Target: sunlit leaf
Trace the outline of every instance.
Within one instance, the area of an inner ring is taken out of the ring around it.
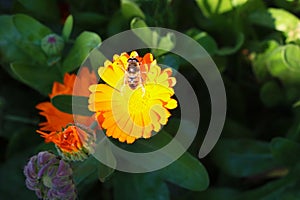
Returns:
[[[134,17],[139,17],[143,19],[145,18],[145,16],[143,12],[139,7],[134,1],[126,0],[122,0],[121,3],[121,11],[123,15],[126,19],[132,19]]]
[[[62,31],[62,36],[66,42],[68,40],[71,34],[73,27],[73,16],[71,15],[69,15],[66,20]]]
[[[150,47],[154,47],[151,50],[155,57],[158,57],[173,49],[175,46],[175,38],[174,34],[170,32],[166,33],[166,35],[161,35],[156,31],[155,30],[151,30],[143,20],[139,18],[134,18],[131,22],[131,28],[134,33],[147,45]],[[139,29],[139,28],[143,28],[144,29]]]
[[[217,49],[217,44],[214,39],[205,32],[197,29],[191,29],[186,32],[187,36],[188,35],[198,42],[209,54],[214,55]]]
[[[270,56],[266,61],[267,67],[272,76],[279,78],[283,83],[288,84],[300,84],[299,75],[300,77],[300,57],[297,55],[300,55],[300,50],[299,46],[291,44],[287,44],[289,45],[280,46],[275,49]]]
[[[70,72],[74,70],[80,66],[87,57],[92,49],[93,49],[99,45],[101,41],[100,37],[95,33],[84,31],[86,32],[81,33],[76,39],[75,43],[72,48],[63,62],[63,72]]]
[[[200,0],[196,0],[198,6],[206,17],[210,17],[214,15],[221,14],[227,12],[228,12],[239,6],[241,6],[248,2],[246,1],[248,0],[212,0],[208,1]]]

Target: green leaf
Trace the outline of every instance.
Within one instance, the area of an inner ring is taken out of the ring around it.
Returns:
[[[295,199],[299,199],[299,184],[298,179],[300,172],[300,168],[299,164],[294,167],[294,168],[288,175],[280,179],[273,181],[270,182],[262,186],[255,189],[249,190],[242,193],[236,198],[233,199],[238,200],[245,200],[262,199],[266,200],[283,199],[288,200],[294,198],[287,198],[287,196],[293,196],[298,194],[298,198]]]
[[[214,15],[222,14],[226,12],[232,11],[235,8],[243,5],[248,2],[246,1],[248,0],[233,0],[235,1],[229,0],[209,0],[211,1],[196,0],[196,2],[198,6],[206,17],[210,17]]]
[[[300,83],[300,78],[299,80],[300,72],[300,57],[297,55],[300,55],[300,50],[299,46],[292,44],[287,44],[289,45],[280,46],[273,50],[273,51],[265,61],[268,69],[272,76],[279,78],[284,84],[299,85]]]
[[[177,160],[173,163],[161,170],[159,172],[165,180],[184,188],[195,191],[202,191],[208,188],[209,184],[209,179],[208,174],[206,170],[199,160],[197,159],[187,152],[186,152]]]
[[[115,174],[113,181],[114,189],[114,200],[133,199],[142,199],[149,200],[153,199],[162,200],[169,200],[169,193],[167,185],[156,175],[154,173],[132,174],[119,172]]]
[[[263,103],[268,107],[273,107],[278,105],[284,101],[284,97],[282,94],[284,93],[278,84],[274,81],[269,81],[263,85],[260,91],[260,97]]]
[[[74,70],[80,66],[87,57],[89,54],[91,50],[92,50],[100,44],[101,40],[99,36],[95,33],[84,31],[86,32],[81,33],[77,38],[74,45],[63,62],[63,71],[64,73],[73,71]]]
[[[134,17],[138,17],[144,19],[145,19],[145,16],[143,12],[139,7],[137,4],[132,1],[128,0],[122,0],[121,3],[121,10],[122,14],[125,18],[130,20],[131,19]]]
[[[30,11],[31,15],[32,15],[38,18],[50,20],[54,21],[58,21],[60,15],[58,5],[56,1],[50,0],[42,0],[44,1],[36,0],[18,0],[19,3],[25,8],[29,11]]]
[[[252,61],[252,66],[257,79],[260,81],[262,81],[268,78],[269,74],[270,75],[268,70],[266,60],[269,59],[270,56],[275,49],[279,46],[278,42],[277,42],[273,40],[269,40],[267,41],[261,42],[261,46],[263,47],[263,52],[261,53],[257,53]]]
[[[291,35],[292,32],[297,30],[297,27],[299,23],[299,19],[294,15],[287,11],[282,9],[270,8],[268,10],[253,12],[249,17],[250,22],[263,26],[274,29],[278,31],[280,31],[284,33],[286,37],[293,37],[293,35]]]
[[[0,31],[0,46],[1,60],[8,63],[18,61],[18,62],[35,63],[40,64],[38,65],[46,64],[47,60],[46,55],[42,51],[40,45],[41,40],[47,35],[51,33],[51,30],[46,27],[38,22],[34,19],[28,16],[22,14],[18,14],[13,16],[0,16],[0,21],[2,28]]]
[[[33,66],[29,64],[23,63],[12,63],[11,65],[11,69],[17,76],[22,82],[35,89],[45,96],[49,94],[51,92],[52,88],[53,82],[56,81],[60,82],[62,79],[62,77],[58,69],[54,67],[40,66]]]
[[[189,29],[186,33],[188,35],[198,42],[210,55],[214,55],[214,54],[217,50],[217,44],[214,39],[205,32],[194,28],[193,29]]]
[[[253,140],[239,139],[226,139],[224,140],[220,140],[213,151],[213,159],[216,164],[226,173],[235,177],[245,177],[255,175],[266,171],[267,170],[273,169],[276,165],[274,161],[273,157],[269,149],[268,143]]]
[[[98,170],[98,177],[101,182],[105,182],[113,173],[114,172],[117,165],[116,159],[112,152],[109,144],[108,143],[108,139],[105,137],[98,143],[97,144],[94,155],[101,155],[101,159],[99,163],[97,168]],[[101,162],[105,163],[109,163],[109,166],[106,165],[101,163]]]
[[[88,110],[88,97],[81,96],[63,95],[57,95],[52,98],[51,99],[51,103],[58,109],[63,112],[71,114],[75,114],[85,116],[90,116],[93,114],[92,112]]]
[[[300,152],[300,144],[297,143],[292,140],[284,138],[273,138],[270,145],[271,147],[271,151],[275,159],[284,165],[293,166],[298,162],[300,161],[300,159],[297,153],[298,152]]]
[[[73,27],[73,16],[71,15],[69,15],[66,20],[62,31],[62,36],[66,42],[68,40],[71,34]]]
[[[190,190],[201,191],[207,188],[209,183],[209,179],[206,170],[198,159],[195,158],[186,151],[180,158],[164,168],[158,171],[161,177],[168,181],[180,186],[186,188]],[[132,152],[151,152],[157,150],[161,148],[170,142],[172,138],[168,133],[162,130],[159,133],[147,140],[137,140],[134,144],[129,146],[127,145],[122,145],[122,148]],[[183,148],[179,143],[177,148]]]
[[[134,18],[131,22],[131,28],[134,33],[147,45],[150,47],[156,47],[151,50],[152,54],[156,57],[158,57],[173,49],[175,46],[175,37],[173,33],[169,32],[164,36],[160,35],[161,34],[156,31],[152,31],[142,19],[138,18]],[[143,29],[137,29],[139,28],[145,28]]]
[[[178,71],[179,68],[182,63],[184,63],[184,60],[182,59],[178,56],[174,54],[170,54],[170,53],[159,57],[157,60],[158,62],[158,66],[159,64],[162,68],[169,67],[170,67]],[[176,73],[177,72],[173,71],[172,75],[173,77]]]

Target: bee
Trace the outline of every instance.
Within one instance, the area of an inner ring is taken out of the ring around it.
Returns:
[[[127,66],[127,70],[123,69],[125,73],[124,78],[124,83],[121,90],[122,90],[125,85],[127,85],[133,90],[134,90],[140,86],[141,86],[144,95],[145,91],[144,84],[144,81],[141,74],[146,72],[141,72],[141,68],[138,59],[134,58],[129,58],[127,61],[128,65]]]

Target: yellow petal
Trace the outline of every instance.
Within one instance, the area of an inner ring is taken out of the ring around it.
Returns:
[[[165,105],[163,106],[169,109],[173,109],[177,107],[177,101],[174,99],[169,100],[171,101],[167,101],[169,102]]]

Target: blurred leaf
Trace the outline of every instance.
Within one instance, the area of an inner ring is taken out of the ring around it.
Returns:
[[[122,14],[121,11],[117,11],[112,16],[108,24],[107,30],[107,34],[109,35],[113,35],[118,34],[123,31],[125,31],[129,29],[129,26],[130,20],[126,19],[125,18]]]
[[[197,198],[192,198],[196,200],[198,198],[202,199],[217,200],[223,200],[225,196],[230,196],[231,199],[235,199],[234,198],[239,192],[233,189],[229,188],[210,188],[200,193]]]
[[[98,13],[92,12],[76,12],[74,13],[73,13],[76,23],[77,24],[81,24],[85,26],[90,26],[92,27],[99,26],[103,23],[107,21],[107,18],[104,16]]]
[[[140,199],[149,200],[153,199],[162,200],[169,200],[169,193],[167,185],[162,181],[159,177],[152,173],[133,174],[119,172],[115,174],[113,181],[114,187],[114,200],[135,199]]]
[[[71,15],[69,15],[66,20],[62,31],[62,36],[66,42],[68,40],[71,34],[73,27],[73,16]]]
[[[131,19],[134,17],[138,17],[144,19],[145,17],[144,13],[143,12],[139,7],[140,6],[136,5],[134,1],[126,0],[121,0],[121,11],[123,15],[125,18],[130,20]]]
[[[297,191],[298,193],[298,199],[299,197],[299,192],[298,187],[299,189],[298,177],[300,173],[300,167],[298,164],[288,175],[280,179],[273,181],[270,182],[262,186],[255,189],[246,191],[242,193],[234,200],[250,200],[257,199],[272,200],[277,199],[279,200],[284,199],[288,200],[291,198],[286,198],[288,195],[293,196]]]
[[[267,170],[274,168],[276,165],[272,156],[271,152],[270,152],[268,143],[263,142],[259,141],[242,139],[225,139],[219,141],[213,151],[213,159],[214,161],[222,171],[226,172],[226,173],[235,177],[245,177],[255,175],[259,173],[265,172]]]
[[[45,19],[53,21],[58,21],[59,19],[60,13],[59,15],[59,10],[57,2],[52,0],[42,0],[44,1],[36,0],[18,0],[18,2],[32,14],[32,15],[42,19]]]
[[[134,18],[131,22],[131,28],[132,30],[144,43],[150,47],[156,47],[151,50],[155,57],[158,57],[173,49],[175,46],[175,37],[173,33],[169,32],[164,36],[160,35],[161,34],[156,31],[152,31],[143,20],[138,18]],[[143,30],[139,29],[137,28],[144,28]],[[134,30],[137,29],[139,30]]]
[[[283,102],[284,100],[283,92],[279,85],[274,81],[268,81],[270,82],[266,82],[262,87],[260,91],[260,97],[262,101],[267,107],[271,107],[276,106]]]
[[[23,63],[12,63],[11,66],[12,71],[15,73],[22,82],[35,89],[45,96],[49,94],[51,92],[53,83],[55,81],[61,82],[62,78],[61,74],[60,73],[57,68],[53,67],[37,66],[33,66],[29,64]]]
[[[210,17],[214,15],[222,14],[226,12],[228,12],[239,6],[241,6],[246,3],[247,3],[247,0],[206,0],[196,0],[196,2],[198,6],[206,17]]]
[[[10,157],[10,159],[0,165],[0,189],[1,199],[34,199],[38,198],[35,195],[34,191],[32,191],[26,188],[25,183],[25,177],[23,174],[23,170],[24,166],[29,158],[32,154],[32,151],[27,149],[27,150],[20,151],[17,155]]]
[[[300,144],[297,143],[292,140],[284,138],[273,138],[270,145],[271,145],[271,151],[275,159],[279,161],[281,163],[285,165],[293,166],[294,165],[298,162],[300,161],[300,159],[296,152],[300,152]]]
[[[35,132],[35,127],[29,127],[31,128],[24,126],[26,127],[21,127],[17,129],[14,133],[11,133],[12,136],[9,142],[6,153],[6,156],[9,158],[16,154],[25,150],[29,148],[27,147],[31,147],[38,144],[41,140],[40,136]]]
[[[185,33],[188,35],[198,42],[210,55],[214,55],[214,54],[217,50],[217,44],[214,39],[205,32],[197,29],[190,29]]]
[[[244,42],[245,38],[243,33],[239,32],[238,31],[234,37],[235,38],[236,38],[234,42],[234,45],[232,46],[228,46],[220,47],[216,52],[217,55],[223,56],[232,54],[236,52],[240,49]]]
[[[93,114],[92,112],[88,110],[88,97],[81,96],[63,95],[57,95],[52,98],[51,99],[51,103],[58,109],[63,112],[71,114],[76,114],[84,116],[90,116]]]

